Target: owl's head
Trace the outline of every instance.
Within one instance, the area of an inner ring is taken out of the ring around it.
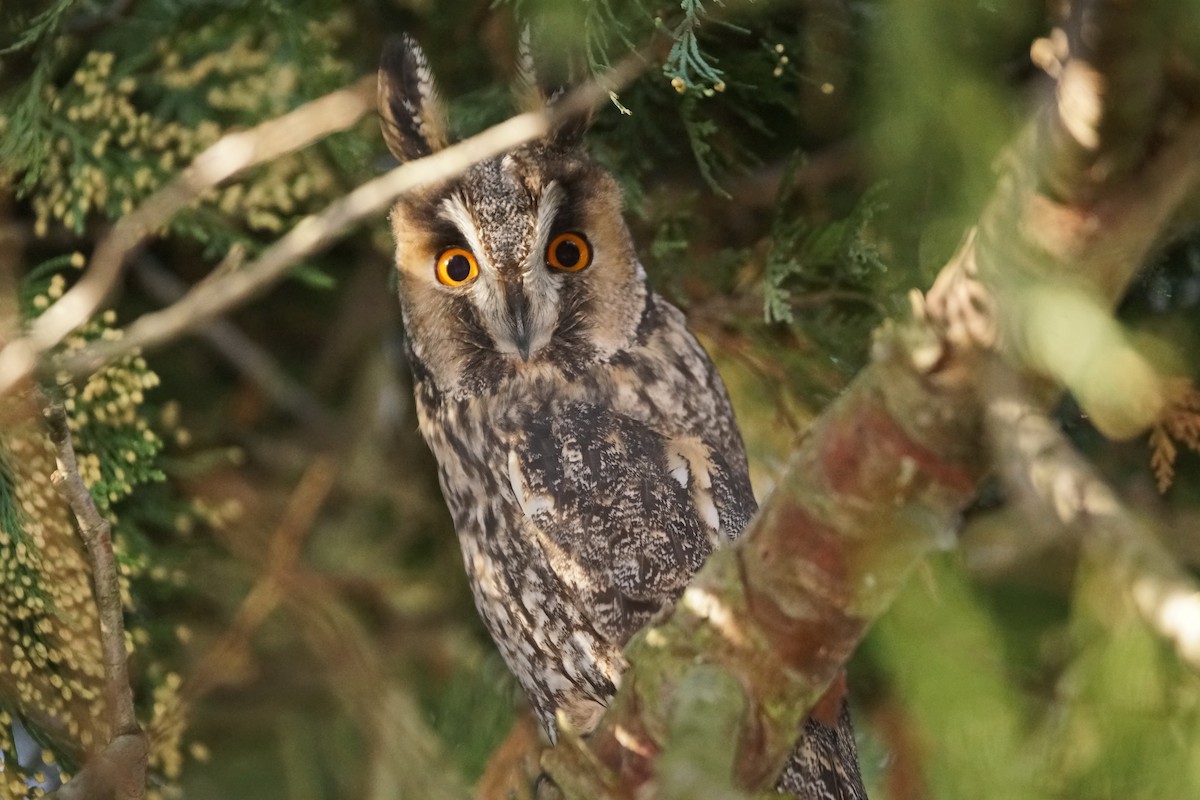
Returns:
[[[400,199],[391,212],[402,307],[414,358],[441,391],[462,394],[483,391],[517,373],[557,369],[571,377],[593,362],[609,358],[633,339],[646,302],[644,276],[622,217],[620,192],[614,179],[585,154],[581,142],[584,125],[573,119],[541,139],[477,164],[462,175]],[[379,75],[379,101],[384,137],[392,153],[402,162],[430,154],[449,145],[448,124],[429,66],[417,43],[404,36],[385,48]]]

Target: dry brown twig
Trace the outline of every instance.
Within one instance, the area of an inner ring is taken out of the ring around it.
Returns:
[[[218,317],[198,329],[198,333],[208,345],[258,388],[271,402],[308,428],[322,443],[333,443],[337,437],[338,423],[334,416],[309,389],[292,378],[271,354],[226,317]],[[187,285],[145,253],[134,265],[134,275],[146,293],[164,305],[177,301],[187,293]]]
[[[140,800],[144,795],[148,744],[136,716],[128,668],[122,599],[112,543],[110,523],[100,513],[79,472],[66,413],[61,404],[49,403],[44,410],[56,452],[57,468],[50,480],[75,514],[92,570],[93,586],[100,625],[99,633],[103,656],[106,704],[109,720],[109,743],[69,782],[53,794],[59,798],[84,800],[114,795],[122,800]]]
[[[205,653],[185,683],[182,694],[186,702],[193,703],[212,690],[237,677],[247,657],[246,651],[255,632],[278,607],[282,599],[282,588],[288,577],[296,568],[306,534],[310,532],[320,511],[336,484],[338,473],[337,464],[327,455],[314,460],[302,476],[291,496],[283,516],[269,541],[261,575],[242,602],[222,638]]]
[[[261,574],[241,604],[226,632],[204,655],[183,686],[184,700],[194,702],[211,690],[236,681],[244,670],[249,646],[256,631],[276,610],[285,610],[310,653],[321,663],[331,691],[358,725],[370,750],[369,766],[362,779],[367,788],[360,795],[370,798],[419,797],[431,800],[460,800],[468,795],[456,772],[448,769],[436,737],[428,730],[416,702],[390,680],[376,644],[328,577],[307,566],[300,557],[303,545],[327,499],[343,477],[340,464],[333,457],[321,456],[311,464],[293,490],[283,516],[264,547],[256,547],[241,536],[229,536],[226,543],[238,558],[261,565]]]

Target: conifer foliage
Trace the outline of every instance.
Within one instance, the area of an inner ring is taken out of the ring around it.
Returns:
[[[40,406],[62,404],[84,483],[113,532],[136,713],[149,741],[147,797],[426,797],[529,797],[540,748],[503,666],[477,620],[431,462],[418,437],[390,277],[392,240],[383,213],[303,257],[269,293],[151,352],[124,352],[94,373],[77,374],[71,357],[121,340],[142,315],[244,268],[303,222],[393,166],[370,114],[343,130],[205,189],[128,256],[123,279],[99,310],[39,358],[32,380],[0,395],[0,800],[40,797],[79,773],[112,737],[93,573],[72,510],[52,485],[56,454]],[[411,32],[433,60],[461,139],[513,115],[519,41],[529,36],[541,69],[580,83],[634,59],[642,72],[593,111],[588,148],[616,176],[651,285],[681,307],[721,368],[745,433],[758,495],[766,497],[822,410],[922,307],[909,291],[929,287],[982,213],[1028,131],[1022,127],[1060,77],[1073,8],[1123,4],[917,0],[799,0],[788,2],[573,0],[299,0],[38,0],[0,5],[0,350],[23,335],[91,269],[98,243],[213,144],[370,75],[387,34]],[[1195,586],[1200,414],[1200,262],[1194,197],[1162,229],[1148,269],[1130,286],[1102,340],[1126,362],[1076,342],[1085,324],[1065,303],[1048,340],[1063,346],[1037,378],[1059,390],[1052,421],[1131,513],[1161,535],[1109,548],[1097,507],[1055,522],[1079,485],[1064,468],[1029,476],[1055,499],[1032,517],[1012,481],[989,479],[964,513],[952,552],[929,556],[848,664],[865,777],[873,798],[1144,797],[1184,800],[1200,796],[1200,613]],[[1155,143],[1196,122],[1197,25],[1183,13],[1164,35],[1163,98],[1149,111]],[[689,774],[692,752],[668,751],[670,780],[726,799],[752,796],[735,775]],[[1087,398],[1144,389],[1134,424],[1115,442]],[[582,787],[606,786],[590,755],[576,761]],[[1170,14],[1167,3],[1146,3],[1145,19]],[[1133,388],[1112,374],[1154,377]],[[1131,58],[1130,75],[1156,66]]]

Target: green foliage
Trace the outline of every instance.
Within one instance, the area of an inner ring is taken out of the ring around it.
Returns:
[[[931,798],[958,798],[968,794],[1017,798],[1192,798],[1200,789],[1200,775],[1195,762],[1200,680],[1139,616],[1130,599],[1124,577],[1112,571],[1112,561],[1086,559],[1072,592],[1036,591],[1009,581],[972,587],[960,566],[941,556],[914,581],[868,639],[867,654],[886,675],[899,705],[886,708],[898,758],[911,749],[921,753],[922,778]]]
[[[1031,800],[1048,795],[1029,732],[1034,704],[1015,690],[1013,682],[1018,666],[1007,661],[1001,627],[976,592],[945,558],[931,560],[923,580],[918,575],[868,639],[869,654],[877,656],[904,705],[897,713],[906,715],[908,745],[924,753],[936,752],[939,756],[921,760],[927,772],[923,777],[933,798],[955,798],[987,788],[987,797]]]
[[[785,172],[773,215],[770,247],[766,261],[764,280],[764,316],[770,322],[792,322],[796,319],[791,305],[793,294],[801,291],[838,290],[861,293],[865,297],[871,297],[872,284],[887,268],[879,249],[871,239],[871,222],[886,208],[882,184],[867,189],[844,217],[820,224],[790,213],[795,172],[803,163],[802,153],[792,158]]]
[[[688,98],[680,105],[680,118],[687,136],[687,140],[701,175],[710,188],[719,195],[728,198],[728,194],[720,185],[718,176],[721,171],[728,166],[728,159],[715,141],[720,129],[716,121],[697,114],[697,104],[694,98]]]
[[[403,29],[418,35],[434,63],[459,133],[466,136],[508,116],[515,34],[525,22],[542,31],[545,59],[576,78],[601,71],[659,36],[665,57],[595,116],[590,151],[617,176],[652,284],[686,310],[726,376],[754,462],[756,486],[765,490],[812,418],[866,359],[870,330],[909,286],[927,286],[994,183],[994,159],[1028,108],[1019,86],[1031,37],[1044,33],[1043,6],[940,0],[803,4],[536,0],[393,3],[46,0],[29,8],[6,5],[0,27],[0,186],[27,259],[18,299],[28,320],[65,292],[105,229],[169,180],[222,133],[254,125],[373,70],[382,36]],[[115,525],[134,651],[139,711],[154,731],[157,786],[173,788],[196,735],[213,744],[214,763],[184,773],[188,797],[365,795],[376,789],[365,710],[329,688],[356,684],[355,659],[321,650],[287,605],[288,583],[226,665],[221,691],[183,704],[179,672],[229,632],[244,600],[269,572],[273,534],[293,535],[308,586],[321,586],[362,619],[393,679],[421,696],[422,722],[462,776],[477,777],[513,716],[514,686],[494,653],[487,656],[428,458],[397,366],[378,354],[396,309],[381,295],[390,246],[384,222],[312,261],[297,281],[233,320],[338,415],[345,456],[327,511],[312,510],[311,531],[288,528],[298,474],[312,461],[313,434],[275,411],[259,386],[194,343],[118,364],[81,385],[49,386],[67,401],[86,481]],[[1198,690],[1173,653],[1125,609],[1105,608],[1082,584],[1073,596],[1060,566],[1050,589],[1012,578],[985,586],[942,558],[918,577],[856,665],[864,750],[921,772],[912,794],[935,797],[1195,796]],[[0,746],[6,769],[0,798],[22,797],[41,765],[17,768],[10,723],[24,721],[57,763],[70,769],[97,740],[95,621],[72,519],[46,479],[54,465],[41,429],[34,423],[0,429],[0,660]],[[251,258],[299,221],[386,165],[374,119],[218,188],[179,215],[149,244],[158,262],[193,283],[236,248]],[[1196,350],[1197,245],[1169,250],[1123,312],[1132,325],[1185,355]],[[1078,441],[1117,477],[1145,478],[1145,451],[1113,448],[1073,419]],[[95,319],[64,346],[118,334],[117,324],[152,305],[130,281],[116,315]],[[722,794],[720,752],[701,764],[671,763],[680,797],[697,787]],[[1187,514],[1197,495],[1194,456],[1181,450],[1169,500]],[[163,458],[172,441],[182,441],[177,400],[202,433],[204,459]],[[213,544],[200,532],[231,517],[232,495],[261,502],[250,522]],[[245,447],[253,469],[234,469],[231,444]],[[368,426],[383,410],[395,416],[386,431]]]
[[[492,754],[501,743],[516,719],[512,702],[521,691],[504,663],[495,653],[474,662],[460,663],[452,674],[440,685],[422,693],[433,728],[445,742],[451,743],[448,753],[466,780],[473,782],[481,776]]]
[[[672,45],[663,68],[664,74],[670,78],[678,92],[708,89],[718,91],[724,91],[724,74],[715,64],[713,58],[702,53],[698,37],[698,29],[707,15],[702,0],[683,0],[680,4],[684,17],[671,32]]]
[[[57,0],[32,18],[17,17],[15,21],[10,18],[2,28],[8,39],[14,32],[18,35],[14,42],[0,50],[0,56],[8,55],[37,44],[42,39],[57,28],[67,11],[78,4],[79,0]]]
[[[104,741],[103,672],[90,579],[71,513],[49,481],[54,461],[47,435],[36,419],[9,426],[0,436],[0,569],[4,576],[0,612],[8,636],[0,648],[11,672],[8,680],[0,680],[0,707],[6,718],[0,737],[9,782],[0,787],[0,797],[24,797],[26,782],[45,783],[46,765],[68,771],[78,768],[86,754]],[[132,615],[141,610],[137,598],[156,584],[179,584],[178,575],[166,572],[152,537],[161,540],[172,531],[182,505],[173,494],[140,494],[146,486],[165,480],[158,459],[164,444],[147,411],[145,394],[159,382],[141,357],[127,357],[95,373],[80,387],[66,381],[44,390],[64,404],[81,474],[102,514],[114,523],[114,543],[127,609]],[[178,680],[159,660],[159,654],[174,643],[174,633],[160,629],[154,634],[131,616],[127,632],[141,670],[135,674],[147,724],[154,730],[166,717],[179,713]],[[67,275],[84,262],[78,254],[50,259],[28,273],[21,287],[25,315],[32,319],[65,291]],[[161,782],[179,776],[179,741],[159,735],[155,741],[150,764]],[[63,345],[68,353],[93,340],[118,336],[111,311],[82,328]],[[135,506],[131,519],[143,518],[150,503],[172,511],[170,524],[160,524],[154,534],[123,519],[124,506],[138,491],[141,508]],[[16,719],[41,747],[30,767],[15,757]],[[4,403],[6,414],[18,413],[12,401]]]
[[[35,229],[42,235],[58,222],[80,236],[97,219],[117,219],[176,174],[180,168],[232,126],[245,126],[278,114],[350,80],[349,64],[335,53],[339,37],[349,35],[347,16],[334,13],[318,24],[293,14],[267,13],[250,26],[245,15],[219,7],[203,19],[191,5],[161,4],[160,15],[140,34],[150,38],[131,41],[118,29],[92,43],[128,47],[123,53],[99,48],[83,51],[76,39],[63,35],[38,51],[31,79],[0,95],[0,119],[24,134],[0,138],[0,172],[17,181],[19,196],[28,197],[36,213]],[[215,260],[237,244],[253,255],[272,237],[337,196],[344,187],[342,170],[362,173],[369,151],[361,136],[332,137],[320,151],[308,151],[259,167],[244,179],[214,192],[172,222],[173,231],[203,247],[208,257]],[[167,38],[182,28],[189,31],[181,40]],[[296,58],[306,58],[306,69],[296,69]]]

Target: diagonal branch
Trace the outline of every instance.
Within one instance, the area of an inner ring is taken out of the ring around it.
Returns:
[[[677,686],[697,664],[715,664],[735,679],[745,711],[734,745],[738,783],[750,789],[770,788],[796,739],[804,717],[834,679],[873,621],[890,603],[919,559],[931,550],[952,542],[959,508],[971,499],[979,474],[979,424],[972,385],[941,374],[941,344],[925,330],[888,326],[877,336],[871,364],[822,415],[791,460],[786,476],[735,547],[714,553],[666,620],[640,633],[626,650],[631,663],[619,692],[587,746],[606,773],[608,797],[634,796],[653,782],[658,758],[667,746]],[[557,751],[548,751],[542,763],[556,780],[587,761],[571,753],[580,745],[565,736]]]
[[[994,445],[998,467],[1015,503],[1029,519],[1052,520],[1078,536],[1084,547],[1099,553],[1123,575],[1139,614],[1158,634],[1174,644],[1181,659],[1192,668],[1200,671],[1200,588],[1163,546],[1149,523],[1134,516],[1093,466],[1076,451],[1009,369],[996,365],[988,382],[991,387],[984,417],[989,439]]]
[[[263,346],[249,336],[231,320],[219,317],[199,329],[198,333],[209,346],[254,384],[275,404],[309,429],[321,443],[333,443],[337,438],[338,424],[333,415],[309,389],[291,377]],[[162,304],[176,302],[186,294],[187,286],[148,254],[138,259],[134,267],[134,275],[146,293]]]
[[[636,637],[627,650],[631,666],[599,727],[587,743],[568,735],[543,756],[543,766],[568,788],[582,786],[610,797],[654,795],[659,757],[671,744],[671,721],[679,684],[698,664],[713,664],[734,678],[745,713],[734,742],[738,783],[753,790],[771,787],[797,735],[801,721],[924,554],[952,541],[959,514],[994,460],[983,435],[983,391],[1001,344],[1020,370],[1030,370],[1029,351],[1019,347],[1030,313],[1025,292],[1048,281],[1069,287],[1107,315],[1186,197],[1200,181],[1200,114],[1162,93],[1161,61],[1144,51],[1166,48],[1167,29],[1158,17],[1138,21],[1138,37],[1105,27],[1126,24],[1128,15],[1163,15],[1168,4],[1076,3],[1063,74],[1087,67],[1094,139],[1082,141],[1067,130],[1070,113],[1062,107],[1078,88],[1067,88],[1016,143],[991,200],[955,258],[944,268],[927,297],[913,293],[914,324],[886,324],[876,338],[871,362],[820,418],[791,460],[786,475],[734,549],[717,552],[692,582],[669,617]],[[1150,103],[1150,122],[1128,111]],[[588,781],[567,773],[591,770]]]
[[[283,585],[288,574],[296,570],[305,538],[336,485],[337,469],[335,462],[329,456],[320,456],[308,466],[290,497],[283,517],[271,535],[265,552],[260,576],[246,595],[221,638],[202,656],[185,683],[181,694],[187,703],[194,703],[213,690],[225,684],[242,672],[254,634],[283,602]]]
[[[1168,43],[1176,16],[1180,13],[1177,3],[1143,3],[1118,0],[1070,1],[1062,25],[1050,38],[1063,49],[1055,96],[1037,120],[1042,145],[1034,163],[1046,195],[1068,205],[1087,206],[1113,180],[1119,181],[1144,158],[1156,125],[1160,124],[1165,85],[1164,74],[1170,50]]]
[[[643,71],[650,61],[640,52],[625,59],[549,107],[517,115],[470,138],[424,158],[412,161],[360,186],[316,215],[308,216],[246,267],[200,283],[174,305],[138,318],[118,341],[91,343],[67,362],[65,371],[74,375],[89,374],[121,355],[162,344],[207,322],[262,293],[305,257],[325,247],[361,221],[376,216],[402,194],[453,177],[475,163],[542,136],[559,123],[600,106]],[[36,320],[29,335],[0,349],[0,397],[30,375],[40,356],[99,309],[121,274],[122,267],[132,250],[199,193],[247,167],[297,148],[337,127],[306,128],[306,139],[282,134],[308,120],[304,113],[330,114],[345,128],[364,112],[361,81],[354,88],[333,94],[234,138],[226,137],[205,152],[177,179],[120,222],[99,247],[86,276]],[[334,111],[309,108],[338,100]]]
[[[136,716],[128,668],[122,599],[112,543],[110,523],[100,513],[79,472],[66,413],[61,404],[51,403],[46,407],[45,414],[56,451],[57,468],[50,480],[72,509],[88,553],[100,626],[99,632],[103,656],[107,713],[109,718],[109,744],[69,783],[57,792],[59,797],[89,798],[115,794],[123,799],[139,800],[143,797],[148,746]]]
[[[340,478],[336,459],[321,455],[307,468],[288,501],[284,514],[263,548],[250,543],[244,535],[227,536],[226,543],[238,557],[261,566],[260,576],[243,601],[225,635],[203,656],[181,692],[187,702],[195,702],[207,693],[230,682],[244,669],[249,645],[256,629],[279,609],[288,614],[308,650],[321,662],[332,692],[357,723],[369,753],[369,767],[362,777],[364,797],[417,797],[432,800],[457,800],[468,795],[457,772],[450,768],[437,736],[430,732],[415,701],[392,682],[378,648],[328,577],[303,563],[301,551],[306,537]]]
[[[129,256],[178,212],[209,189],[255,165],[273,160],[328,134],[348,128],[374,106],[374,76],[361,78],[355,85],[331,93],[247,131],[228,134],[200,154],[190,166],[168,184],[154,193],[129,215],[123,216],[99,243],[84,277],[33,322],[28,333],[0,348],[0,397],[33,374],[39,358],[102,308],[117,285]]]

